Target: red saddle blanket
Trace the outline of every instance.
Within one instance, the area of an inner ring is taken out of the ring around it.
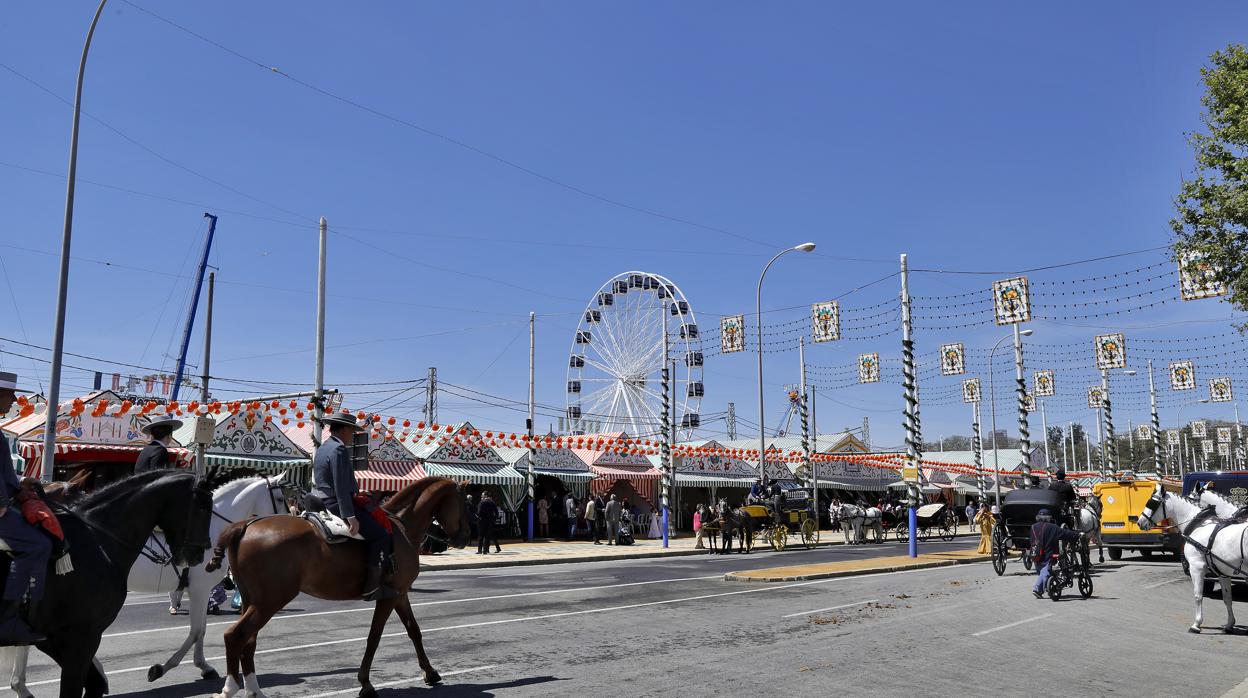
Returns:
[[[17,496],[17,500],[21,513],[28,523],[42,528],[57,539],[63,541],[64,535],[57,519],[46,503],[34,492],[22,489]]]

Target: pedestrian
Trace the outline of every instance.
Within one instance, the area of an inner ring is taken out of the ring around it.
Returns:
[[[507,517],[507,510],[503,507],[497,507],[497,511],[494,530],[491,533],[491,537],[496,553],[502,552],[499,542],[501,532],[506,530]]]
[[[965,508],[965,514],[968,525],[973,525],[977,511],[977,508],[974,500],[970,498]]]
[[[695,549],[704,549],[703,540],[703,534],[701,526],[702,518],[702,513],[704,509],[704,505],[700,505],[693,515],[693,527],[695,534]]]
[[[167,414],[154,417],[140,428],[142,432],[148,435],[151,440],[141,451],[135,464],[134,473],[138,473],[154,470],[167,469],[172,467],[169,460],[168,446],[172,444],[172,435],[174,431],[182,426],[183,422],[172,415]]]
[[[1059,527],[1052,522],[1051,512],[1047,509],[1041,509],[1037,514],[1037,522],[1032,525],[1030,535],[1030,550],[1038,575],[1037,580],[1033,587],[1033,595],[1038,599],[1043,598],[1045,588],[1051,573],[1051,566],[1060,553],[1060,542],[1078,542],[1082,534],[1072,530]]]
[[[538,535],[543,538],[549,537],[549,515],[550,504],[546,498],[538,499],[537,507],[538,529]]]
[[[494,535],[495,524],[498,514],[498,508],[491,497],[488,491],[483,491],[478,508],[477,515],[479,522],[479,541],[477,554],[488,554],[491,540]]]
[[[651,522],[648,537],[651,539],[657,539],[662,537],[662,517],[659,511],[652,506],[651,509]]]
[[[599,529],[596,524],[598,500],[597,496],[588,500],[585,506],[584,514],[586,522],[592,530],[593,545],[601,545]]]
[[[974,525],[978,526],[980,530],[981,536],[977,550],[977,554],[990,554],[992,551],[991,543],[992,531],[994,524],[994,518],[990,511],[985,507],[981,506],[978,510],[973,519]]]
[[[619,532],[622,504],[617,498],[615,494],[611,494],[605,508],[606,531],[607,545],[614,545]]]
[[[568,542],[574,541],[577,525],[577,504],[576,499],[573,494],[569,492],[566,497],[564,504],[564,509],[568,527]]]
[[[479,522],[477,510],[478,506],[472,494],[466,495],[466,501],[469,520],[470,539],[474,539],[478,537],[479,531]]]
[[[606,500],[600,495],[595,498],[595,517],[592,525],[595,527],[595,539],[605,539],[608,537],[606,531]]]

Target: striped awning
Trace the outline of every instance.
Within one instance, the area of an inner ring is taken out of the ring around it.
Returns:
[[[359,488],[364,491],[389,492],[395,492],[427,476],[417,461],[370,461],[367,469],[356,470],[354,474]]]
[[[675,477],[675,483],[677,487],[721,487],[749,489],[756,480],[752,477],[734,477],[720,474],[704,473],[692,473],[676,472]]]
[[[457,480],[464,480],[474,484],[487,485],[517,485],[526,483],[526,478],[508,465],[478,465],[425,462],[423,466],[427,475],[444,477]]]
[[[597,476],[591,472],[579,470],[569,470],[538,467],[534,467],[534,473],[538,475],[545,475],[557,478],[566,483],[586,483],[594,480]],[[516,470],[523,477],[527,477],[527,469],[520,468]]]
[[[825,480],[821,479],[818,484],[821,490],[825,488],[830,489],[850,491],[870,491],[881,492],[886,489],[886,485],[883,481],[851,482]]]
[[[55,446],[55,455],[60,456],[70,456],[72,460],[102,460],[123,462],[136,460],[145,445],[116,445],[75,442],[57,442]],[[39,477],[38,470],[42,464],[44,445],[42,441],[20,441],[19,451],[26,462],[26,476]],[[184,448],[169,448],[168,451],[175,467],[190,467],[194,459],[194,453]]]
[[[653,487],[653,483],[662,479],[659,471],[650,466],[636,466],[622,465],[604,466],[592,465],[591,469],[597,477],[591,483],[591,489],[594,494],[601,495],[609,493],[619,481],[627,481],[636,493],[644,497],[648,497]]]
[[[262,472],[277,473],[297,468],[310,466],[312,461],[307,458],[251,457],[238,455],[205,453],[205,462],[208,467],[247,468]]]

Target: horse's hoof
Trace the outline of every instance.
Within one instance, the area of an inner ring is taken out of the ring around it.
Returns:
[[[377,694],[373,687],[369,686],[370,687],[362,688],[358,695],[360,698],[375,698]]]
[[[441,683],[442,679],[439,673],[434,670],[425,673],[424,678],[425,685],[433,686]]]
[[[1196,625],[1192,625],[1194,626],[1189,626],[1188,631],[1189,633],[1198,634],[1201,632],[1200,627]]]
[[[1222,630],[1226,634],[1236,634],[1236,626],[1232,624],[1230,625],[1223,626]]]
[[[162,677],[164,673],[163,665],[152,665],[147,672],[147,679],[149,682],[153,682]]]
[[[214,669],[209,669],[202,672],[201,675],[201,679],[208,680],[219,680],[220,678],[219,673]]]

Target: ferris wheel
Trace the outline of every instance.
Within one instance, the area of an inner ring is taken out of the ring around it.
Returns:
[[[597,290],[582,315],[571,346],[567,377],[567,419],[570,433],[607,433],[621,431],[637,437],[661,435],[662,418],[663,333],[666,326],[668,341],[667,363],[676,362],[670,379],[673,386],[672,419],[682,432],[688,433],[700,426],[699,408],[705,390],[702,378],[703,354],[696,317],[682,291],[671,281],[657,274],[632,271],[615,276]]]

